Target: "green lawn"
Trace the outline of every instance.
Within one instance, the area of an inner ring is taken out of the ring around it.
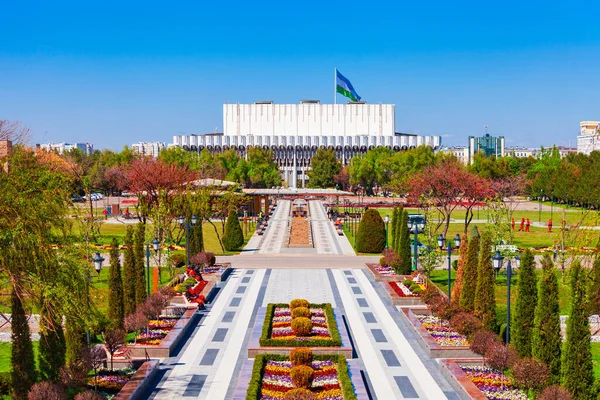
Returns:
[[[0,372],[7,372],[11,371],[11,355],[12,343],[0,342]],[[33,341],[33,346],[34,354],[36,361],[36,368],[37,366],[37,357],[39,346],[39,341]]]
[[[591,342],[592,356],[594,368],[594,375],[596,380],[600,379],[600,343],[597,342],[593,342],[592,344]]]

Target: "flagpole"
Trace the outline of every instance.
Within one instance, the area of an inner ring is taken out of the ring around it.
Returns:
[[[337,90],[336,85],[337,87],[336,83],[337,73],[337,69],[335,66],[334,71],[334,104],[336,104],[336,94]]]

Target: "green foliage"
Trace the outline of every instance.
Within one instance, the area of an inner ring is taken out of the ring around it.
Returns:
[[[9,396],[12,390],[11,372],[0,372],[0,396]]]
[[[381,253],[385,246],[385,225],[379,213],[373,209],[369,209],[364,213],[360,222],[356,240],[356,247],[359,252],[368,253]]]
[[[577,399],[588,400],[593,398],[591,391],[594,382],[593,367],[590,343],[591,338],[586,297],[586,274],[579,260],[575,260],[572,266],[570,279],[571,287],[571,304],[569,316],[567,320],[566,339],[562,363],[562,376],[563,386]]]
[[[301,336],[305,337],[311,335],[313,325],[310,319],[305,317],[297,317],[292,320],[291,325],[292,330],[296,336]]]
[[[274,160],[274,152],[269,149],[265,149],[257,147],[249,147],[247,150],[247,159],[240,158],[238,153],[232,149],[228,150],[219,157],[221,163],[227,171],[227,179],[241,183],[246,187],[261,188],[268,188],[281,185],[281,179],[277,164]]]
[[[388,246],[395,250],[396,250],[396,245],[397,233],[396,235],[397,226],[399,222],[400,215],[399,214],[399,207],[395,206],[393,209],[391,222],[390,227],[391,225],[390,232],[390,236],[389,240],[390,244]]]
[[[533,316],[537,305],[537,281],[535,269],[535,262],[533,254],[529,249],[526,249],[521,258],[519,277],[517,290],[518,294],[515,312],[513,321],[511,325],[512,330],[511,334],[512,340],[520,357],[531,357],[532,353],[531,337],[534,324]]]
[[[18,400],[27,398],[27,394],[31,387],[36,382],[36,375],[33,348],[30,336],[30,331],[21,298],[22,294],[13,289],[11,296],[12,348],[12,353],[11,357],[12,367],[13,398]]]
[[[127,226],[126,231],[126,235],[124,241],[125,248],[124,257],[124,261],[122,278],[123,292],[123,299],[124,315],[128,315],[134,312],[136,308],[136,280],[135,257],[133,247],[133,229],[131,226]]]
[[[54,316],[48,311],[46,306],[43,306],[40,321],[40,338],[38,358],[39,372],[41,380],[48,381],[58,382],[60,369],[65,364],[66,354],[66,345],[61,318]]]
[[[145,266],[145,254],[144,250],[145,234],[145,225],[141,222],[136,225],[134,240],[134,244],[133,248],[135,264],[135,296],[136,304],[143,304],[147,296]]]
[[[310,310],[308,308],[304,307],[297,307],[293,309],[292,310],[292,318],[304,317],[305,318],[310,318],[311,314]]]
[[[121,275],[120,254],[118,246],[118,242],[116,238],[113,238],[112,247],[110,254],[110,272],[109,281],[108,316],[115,327],[122,328],[124,319],[124,308],[123,285]]]
[[[191,226],[190,231],[190,254],[194,255],[200,253],[204,248],[203,227],[201,222]]]
[[[332,149],[326,149],[319,147],[311,159],[311,168],[308,172],[308,186],[312,188],[329,188],[335,186],[334,176],[338,174],[342,170],[342,165],[337,159],[335,151]]]
[[[410,243],[410,234],[408,226],[408,212],[405,210],[403,210],[399,225],[396,230],[399,231],[398,254],[400,261],[400,274],[406,275],[410,275],[412,272],[411,256]]]
[[[225,233],[222,239],[223,245],[226,251],[231,251],[236,250],[240,248],[244,243],[244,239],[242,229],[237,215],[235,211],[231,209],[228,216],[225,227]]]
[[[550,368],[552,383],[559,383],[561,368],[561,349],[562,343],[560,331],[560,319],[559,296],[558,280],[556,275],[553,262],[549,255],[545,255],[542,261],[543,271],[539,286],[538,299],[535,311],[534,326],[532,332],[532,356],[546,363]]]
[[[67,364],[71,365],[79,361],[82,353],[87,350],[86,335],[85,331],[81,325],[79,319],[72,316],[67,316],[65,327],[66,351],[66,360]]]
[[[492,263],[492,242],[490,232],[485,232],[481,239],[481,242],[478,267],[476,293],[475,291],[474,309],[475,315],[481,319],[483,329],[494,331],[496,330],[496,315],[495,292],[494,288],[495,280],[495,272]]]
[[[596,253],[592,268],[589,275],[588,292],[588,300],[590,313],[595,314],[600,314],[600,254]]]
[[[466,312],[470,312],[474,311],[474,305],[478,273],[478,264],[480,245],[480,239],[478,229],[474,226],[471,231],[471,237],[468,243],[466,251],[466,258],[464,266],[463,280],[459,303],[460,307]]]

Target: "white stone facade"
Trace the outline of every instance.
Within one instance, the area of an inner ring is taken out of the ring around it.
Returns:
[[[140,142],[132,144],[132,149],[136,152],[146,156],[151,156],[156,158],[161,150],[167,146],[164,142]]]
[[[587,154],[589,155],[592,151],[596,150],[596,151],[600,150],[600,121],[581,121],[580,124],[580,133],[577,139],[577,152]]]

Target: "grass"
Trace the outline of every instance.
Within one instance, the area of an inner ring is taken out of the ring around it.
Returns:
[[[596,380],[600,379],[600,343],[596,342],[592,342],[594,343],[591,343],[592,357],[594,369],[594,376]]]
[[[11,359],[12,343],[6,342],[0,342],[0,372],[10,372],[12,368]],[[36,367],[36,369],[38,364],[37,360],[39,348],[39,341],[32,341]]]

